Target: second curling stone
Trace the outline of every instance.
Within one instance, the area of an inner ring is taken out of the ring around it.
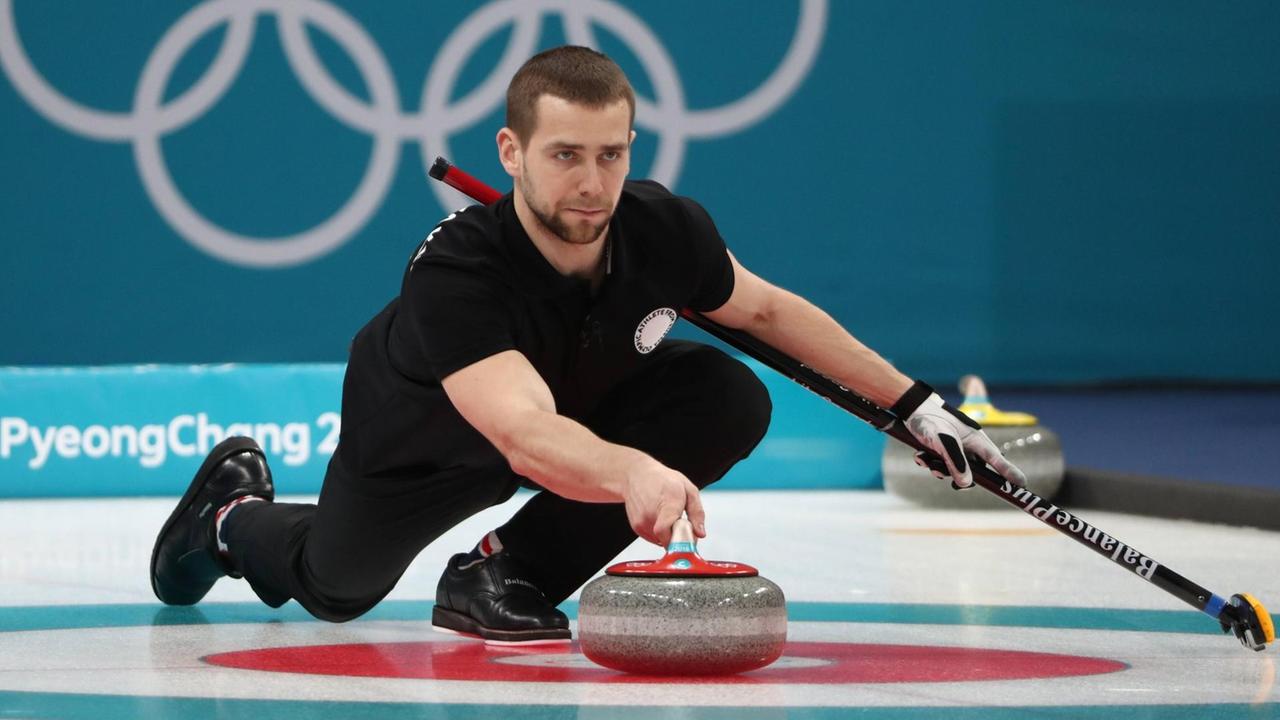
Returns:
[[[1058,435],[1032,415],[1019,412],[1005,412],[992,405],[984,383],[978,376],[966,375],[959,384],[966,399],[958,409],[982,425],[987,434],[1008,460],[1020,468],[1027,477],[1027,487],[1045,499],[1050,499],[1057,493],[1063,483],[1065,472],[1064,456]],[[957,493],[947,482],[939,482],[929,471],[915,464],[915,450],[902,443],[890,441],[886,443],[882,459],[882,471],[885,489],[889,493],[927,507],[958,509],[1003,509],[1008,507],[1000,498],[979,489]]]

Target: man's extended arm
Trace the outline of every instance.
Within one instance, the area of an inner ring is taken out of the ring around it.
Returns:
[[[727,327],[743,330],[778,350],[824,374],[880,406],[894,411],[916,438],[942,458],[954,483],[960,488],[972,485],[972,475],[965,452],[974,453],[1012,483],[1025,484],[1025,474],[1007,461],[977,424],[944,402],[929,386],[913,381],[848,333],[828,314],[801,297],[761,280],[731,257],[735,285],[729,300],[716,310],[705,313],[705,317]]]
[[[801,297],[764,281],[731,258],[734,270],[734,290],[728,302],[716,310],[704,313],[706,317],[724,326],[743,330],[793,358],[821,372],[882,407],[889,408],[914,382],[852,336],[827,313]]]

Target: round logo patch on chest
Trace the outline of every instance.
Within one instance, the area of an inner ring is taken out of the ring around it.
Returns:
[[[638,325],[634,339],[635,349],[642,354],[647,354],[655,349],[674,325],[678,316],[675,310],[668,308],[660,308],[648,314]]]

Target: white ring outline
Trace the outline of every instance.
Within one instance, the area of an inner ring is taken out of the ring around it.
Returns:
[[[399,151],[399,141],[391,128],[374,128],[374,148],[358,189],[337,212],[313,228],[291,236],[250,239],[217,226],[193,209],[175,185],[161,154],[159,133],[145,132],[146,122],[133,144],[136,163],[144,179],[144,188],[163,217],[193,244],[213,256],[240,265],[259,268],[282,267],[323,256],[339,246],[363,226],[380,205],[395,173]],[[297,23],[297,13],[305,7],[312,21],[329,31],[354,60],[370,92],[374,110],[397,112],[399,102],[388,71],[379,77],[374,70],[386,70],[385,60],[361,27],[334,6],[314,0],[259,0],[253,3],[254,12],[274,5],[284,27]],[[148,60],[135,95],[134,115],[144,117],[157,112],[170,74],[182,55],[182,47],[188,47],[224,16],[220,10],[232,11],[248,2],[219,0],[196,7],[168,30]]]
[[[97,140],[130,141],[139,133],[139,119],[134,115],[89,108],[68,98],[53,88],[35,68],[26,54],[17,31],[11,0],[0,0],[0,63],[23,98],[47,119],[69,132]],[[206,111],[222,96],[238,74],[248,53],[253,34],[253,14],[231,13],[232,21],[214,61],[206,73],[176,100],[168,104],[160,116],[156,130],[165,135],[187,124]]]

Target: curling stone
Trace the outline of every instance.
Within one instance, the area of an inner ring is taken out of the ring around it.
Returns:
[[[1065,466],[1059,436],[1028,413],[1002,411],[992,406],[984,382],[978,376],[968,375],[960,380],[960,389],[966,398],[958,409],[982,425],[987,434],[1008,460],[1018,467],[1027,475],[1027,487],[1043,498],[1051,499],[1063,483]],[[915,464],[915,450],[902,443],[891,440],[887,443],[881,460],[885,491],[923,506],[953,509],[987,509],[1008,507],[1006,503],[994,495],[979,488],[956,492],[948,482],[937,480],[929,471]]]
[[[588,583],[581,593],[578,615],[578,634],[581,651],[589,660],[608,668],[636,674],[703,676],[739,673],[765,667],[780,657],[786,642],[787,620],[783,591],[752,567],[741,563],[703,560],[698,553],[690,522],[682,518],[676,522],[665,556],[655,561],[617,563],[607,568],[606,574]]]

